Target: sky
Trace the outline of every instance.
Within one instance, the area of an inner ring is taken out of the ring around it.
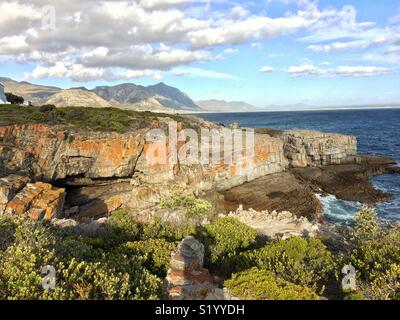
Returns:
[[[255,1],[218,0],[71,0],[0,0],[0,75],[17,80],[65,88],[84,86],[90,89],[100,85],[114,85],[127,82],[144,85],[151,85],[162,81],[183,91],[195,100],[218,99],[233,101],[245,101],[256,106],[307,104],[317,106],[400,103],[400,0],[261,0]]]

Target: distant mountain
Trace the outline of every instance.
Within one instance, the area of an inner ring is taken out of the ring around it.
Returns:
[[[258,111],[262,110],[258,108],[245,102],[237,101],[230,101],[230,102],[223,100],[218,100],[213,99],[209,100],[197,101],[197,105],[199,105],[201,109],[205,111],[222,112],[244,112]]]
[[[187,111],[196,111],[200,109],[188,95],[175,88],[162,83],[146,87],[128,83],[112,86],[100,86],[90,90],[84,87],[73,88],[64,90],[56,87],[38,85],[25,82],[20,82],[4,77],[0,77],[0,82],[5,85],[5,91],[24,97],[25,101],[32,101],[35,105],[46,104],[54,104],[57,106],[80,106],[103,107],[111,106],[116,107],[142,111],[175,112],[178,110]]]
[[[91,91],[108,101],[112,101],[113,100],[125,105],[133,104],[134,105],[144,105],[153,103],[155,108],[165,108],[177,110],[198,110],[200,109],[193,101],[190,97],[176,88],[168,86],[164,83],[160,83],[155,85],[146,87],[128,83],[114,86],[105,86],[97,87]]]
[[[31,101],[34,103],[41,104],[45,102],[51,96],[61,91],[62,89],[56,87],[46,86],[37,85],[26,82],[20,82],[13,80],[9,78],[0,77],[0,82],[4,84],[5,88],[5,92],[9,92],[23,97],[25,101]]]
[[[160,103],[166,107],[174,109],[193,110],[200,109],[198,105],[187,95],[176,88],[169,86],[164,83],[160,83],[155,85],[146,87],[141,87],[147,92],[155,97]]]
[[[114,100],[118,102],[123,104],[132,103],[132,104],[137,103],[141,101],[146,100],[152,96],[149,94],[140,87],[134,84],[126,83],[127,84],[122,84],[114,86],[103,86],[97,87],[90,91],[95,93],[99,96],[108,101]]]
[[[94,93],[86,90],[78,89],[70,89],[66,90],[62,90],[55,94],[50,97],[45,103],[48,104],[53,104],[59,107],[93,107],[102,108],[111,107],[111,103],[105,100]]]

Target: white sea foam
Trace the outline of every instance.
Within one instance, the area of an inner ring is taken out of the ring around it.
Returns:
[[[353,222],[355,213],[362,208],[362,204],[358,202],[354,202],[341,200],[337,198],[333,195],[324,196],[320,194],[316,194],[316,196],[323,206],[323,212],[326,217],[331,220],[339,222]]]

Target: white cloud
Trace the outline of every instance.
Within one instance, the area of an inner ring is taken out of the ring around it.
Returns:
[[[319,53],[379,46],[386,46],[395,51],[395,35],[400,34],[400,26],[393,25],[383,28],[377,28],[372,22],[357,22],[357,10],[352,6],[319,8],[318,1],[306,0],[276,0],[287,4],[296,2],[297,8],[293,11],[277,17],[268,16],[268,12],[250,12],[251,4],[233,0],[102,0],[63,0],[50,2],[56,9],[56,30],[46,30],[42,28],[42,10],[44,5],[49,4],[49,0],[5,0],[0,3],[0,54],[13,62],[38,64],[30,76],[35,77],[68,77],[74,80],[102,78],[107,79],[147,76],[161,77],[162,72],[184,68],[191,71],[189,76],[236,78],[233,76],[204,69],[190,68],[191,64],[225,58],[225,56],[239,53],[235,48],[222,49],[232,45],[248,43],[253,49],[261,48],[269,38],[291,35],[303,30],[306,36],[299,40],[307,42],[309,49]],[[349,42],[342,41],[342,37],[349,37]],[[321,43],[321,41],[333,41],[333,43]]]
[[[263,48],[263,44],[259,42],[255,42],[257,43],[252,43],[251,46],[252,49],[261,49]]]
[[[161,74],[157,71],[151,70],[128,70],[116,72],[109,68],[90,68],[86,67],[81,64],[75,64],[69,61],[65,61],[63,62],[58,62],[54,65],[50,67],[39,65],[29,74],[25,75],[25,80],[48,78],[55,78],[68,77],[75,81],[83,82],[95,80],[105,80],[109,81],[125,79],[126,80],[144,77],[153,77],[158,80],[161,78]]]
[[[389,18],[389,23],[394,24],[399,23],[400,21],[400,10],[398,10],[398,14]]]
[[[159,48],[154,48],[150,45],[137,46],[133,46],[122,51],[112,49],[112,51],[102,47],[94,49],[94,50],[83,55],[79,62],[90,67],[117,67],[131,69],[148,69],[167,70],[176,66],[189,64],[196,61],[203,61],[212,60],[212,57],[210,53],[206,51],[190,51],[179,49],[173,49],[161,44]]]
[[[297,66],[292,66],[287,69],[287,72],[293,76],[343,76],[360,77],[373,76],[385,74],[391,72],[388,68],[372,66],[340,66],[333,68],[323,69],[308,63]]]
[[[259,71],[263,73],[270,73],[274,71],[274,68],[267,66],[263,66]]]
[[[244,8],[243,7],[238,5],[239,6],[235,6],[231,11],[231,14],[233,18],[241,18],[245,17],[249,15],[249,11]]]
[[[192,3],[199,2],[206,2],[209,0],[139,0],[140,5],[145,8],[148,9],[164,9],[170,7],[185,5]]]
[[[185,76],[198,77],[214,79],[229,80],[239,80],[239,78],[233,75],[214,71],[205,69],[190,67],[180,67],[182,68],[177,68],[171,71],[171,75],[172,74],[176,76]]]
[[[369,39],[358,40],[343,42],[335,42],[330,44],[322,45],[311,45],[307,47],[308,50],[319,53],[329,53],[338,51],[342,51],[360,49],[366,49],[378,46],[383,45],[389,42],[393,42],[400,38],[400,36],[392,34],[387,34],[389,35],[384,35],[377,37]]]
[[[223,53],[226,54],[238,54],[239,52],[239,50],[238,49],[228,48],[224,50]]]
[[[292,16],[273,19],[268,17],[252,16],[246,19],[235,22],[226,21],[222,24],[217,26],[190,32],[188,34],[192,48],[202,48],[228,44],[238,44],[246,42],[252,39],[270,38],[278,36],[286,35],[290,33],[295,32],[312,24],[312,20],[308,20],[300,16]]]

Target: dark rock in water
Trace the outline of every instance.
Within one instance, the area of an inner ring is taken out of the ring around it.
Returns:
[[[289,211],[295,214],[311,218],[316,217],[322,212],[322,206],[314,193],[333,194],[339,199],[363,203],[371,205],[392,199],[391,195],[374,188],[369,179],[375,175],[387,173],[400,173],[400,168],[391,166],[395,163],[393,159],[373,156],[358,156],[353,159],[353,164],[345,164],[315,167],[295,168],[290,169],[286,172],[269,175],[223,192],[225,210],[230,211],[235,211],[241,203],[245,209],[252,208],[259,211],[264,210]]]
[[[375,188],[369,180],[373,176],[386,173],[395,173],[396,169],[391,166],[394,162],[391,158],[386,158],[366,156],[357,157],[357,164],[334,165],[316,168],[298,168],[290,170],[304,183],[309,185],[316,190],[321,190],[326,193],[333,194],[339,199],[358,202],[370,205],[376,204],[380,202],[391,200],[393,196]]]
[[[224,197],[224,204],[226,211],[235,211],[241,204],[246,211],[251,208],[258,211],[268,210],[277,212],[288,211],[300,216],[312,218],[319,214],[323,209],[313,190],[310,186],[301,182],[295,175],[290,172],[283,172],[266,176],[234,188],[222,193]]]

